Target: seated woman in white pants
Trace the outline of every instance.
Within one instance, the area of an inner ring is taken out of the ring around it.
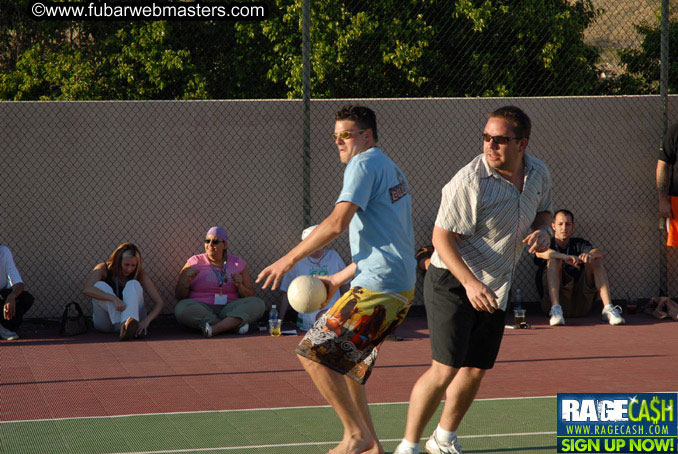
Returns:
[[[149,323],[158,316],[164,306],[164,302],[157,289],[150,278],[143,270],[141,263],[141,255],[139,250],[133,243],[123,243],[111,254],[107,261],[96,265],[84,285],[83,293],[92,298],[93,310],[93,324],[97,330],[105,332],[119,332],[121,340],[146,336]],[[143,295],[145,289],[154,303],[153,310],[148,314],[145,306]]]

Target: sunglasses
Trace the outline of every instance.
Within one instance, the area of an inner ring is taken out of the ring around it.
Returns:
[[[333,133],[332,136],[336,142],[337,138],[341,138],[342,140],[346,140],[350,138],[356,133],[361,133],[365,131],[365,129],[361,129],[361,130],[348,131],[344,131],[337,133]]]
[[[213,239],[205,239],[204,242],[205,245],[211,244],[212,245],[218,245],[224,242],[223,240]]]
[[[483,133],[482,135],[484,142],[488,142],[492,141],[497,144],[500,145],[504,145],[508,143],[512,140],[514,140],[518,141],[522,140],[522,137],[516,137],[496,136],[492,136],[486,133]]]

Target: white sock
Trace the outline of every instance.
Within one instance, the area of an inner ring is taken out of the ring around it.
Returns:
[[[456,431],[448,431],[444,429],[442,429],[438,424],[436,431],[436,438],[440,441],[447,444],[451,443],[451,442],[457,438],[457,434]]]
[[[414,449],[417,454],[419,451],[420,443],[416,442],[418,443],[411,442],[403,438],[398,447]]]

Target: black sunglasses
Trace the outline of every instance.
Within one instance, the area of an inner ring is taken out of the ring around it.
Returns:
[[[213,239],[205,239],[204,242],[205,245],[211,244],[214,245],[218,245],[224,242],[223,240]]]
[[[519,141],[522,140],[522,137],[516,137],[496,136],[492,136],[486,133],[483,133],[482,136],[484,141],[487,142],[493,141],[497,144],[502,145],[504,145],[513,140]]]

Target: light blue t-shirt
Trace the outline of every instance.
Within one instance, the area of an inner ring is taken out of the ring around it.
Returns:
[[[412,221],[412,210],[410,189],[405,176],[396,164],[377,147],[373,147],[351,158],[345,169],[343,187],[337,202],[350,202],[360,207],[349,224],[349,235],[352,260],[357,266],[356,274],[351,283],[352,288],[358,286],[371,290],[382,292],[400,292],[413,290],[416,279],[416,261],[414,257],[414,235]]]

